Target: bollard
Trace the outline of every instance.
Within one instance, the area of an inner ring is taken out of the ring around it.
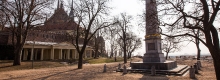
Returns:
[[[125,65],[124,64],[123,73],[123,74],[127,74],[127,70]]]
[[[197,61],[197,64],[198,70],[201,70],[201,66],[200,63],[201,65],[200,61]]]
[[[189,75],[191,79],[195,79],[195,69],[191,66],[189,70]]]
[[[197,62],[200,68],[201,67],[202,67],[201,61],[199,59]]]
[[[119,71],[121,68],[121,64],[119,62],[118,69]]]
[[[156,71],[155,66],[152,66],[151,69],[151,75],[154,76],[156,75]]]
[[[196,74],[198,74],[198,66],[196,62],[194,65],[195,73]]]
[[[103,72],[106,72],[106,63],[104,66]]]

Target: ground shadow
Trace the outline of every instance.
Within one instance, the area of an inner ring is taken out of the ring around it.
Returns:
[[[57,75],[68,72],[70,72],[78,70],[79,69],[75,69],[71,70],[60,72],[50,75],[36,79],[39,80],[37,79],[44,80]]]
[[[5,68],[12,67],[14,65],[10,65],[6,66],[1,66],[0,68]]]

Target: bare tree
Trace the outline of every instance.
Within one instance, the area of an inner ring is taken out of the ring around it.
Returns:
[[[75,4],[76,6],[74,10],[75,14],[76,22],[78,25],[76,28],[76,30],[72,36],[74,37],[73,44],[76,48],[76,49],[79,54],[79,56],[78,69],[82,69],[83,67],[82,63],[83,59],[83,55],[85,50],[88,45],[89,42],[94,36],[98,30],[105,28],[113,24],[109,23],[105,17],[102,16],[107,16],[108,13],[107,12],[109,8],[107,5],[108,4],[108,0],[78,0],[80,1],[75,1]]]
[[[131,28],[131,25],[130,25],[132,17],[128,15],[125,13],[121,13],[121,16],[118,18],[115,19],[119,22],[117,27],[118,27],[117,35],[120,37],[118,38],[122,40],[122,45],[123,43],[122,47],[124,55],[124,63],[127,63],[127,45],[126,41],[127,37],[126,34],[128,31],[130,26]]]
[[[220,63],[219,65],[220,59],[219,40],[218,33],[216,27],[218,27],[214,24],[216,21],[216,19],[218,16],[220,8],[220,1],[218,0],[192,0],[194,1],[188,0],[162,0],[159,2],[159,6],[162,6],[160,10],[159,10],[162,15],[167,17],[162,17],[159,19],[167,19],[160,23],[166,27],[170,27],[170,31],[179,31],[179,33],[173,36],[169,36],[171,37],[182,36],[189,36],[193,37],[197,39],[207,47],[213,58],[213,59],[215,70],[217,80],[220,80]],[[200,37],[196,36],[191,33],[188,32],[194,30],[198,30],[202,33],[204,34],[205,39],[201,39]]]
[[[0,31],[4,29],[7,22],[7,20],[6,16],[3,11],[3,6],[5,6],[5,4],[6,0],[1,0],[0,3]]]
[[[165,37],[162,42],[162,49],[166,54],[166,60],[168,58],[168,54],[171,53],[178,51],[181,49],[181,46],[179,45],[180,41],[180,39],[173,38],[167,37]]]
[[[129,33],[126,33],[126,46],[127,44],[126,48],[126,52],[128,55],[128,59],[131,58],[133,52],[139,48],[141,47],[141,39],[136,36],[135,33],[131,32],[127,32]],[[122,50],[123,50],[123,39],[119,38],[118,43]]]
[[[118,28],[117,27],[113,25],[114,26],[112,26],[108,28],[108,32],[105,32],[109,35],[109,34],[111,35],[109,36],[108,37],[108,38],[110,42],[109,41],[110,45],[110,57],[111,59],[114,55],[114,52],[118,49],[117,38],[119,36],[115,35],[117,34],[117,30]],[[116,59],[116,54],[115,57]]]
[[[52,2],[49,0],[7,0],[2,7],[1,11],[3,12],[7,19],[7,22],[10,28],[12,32],[12,43],[14,47],[14,60],[13,65],[20,65],[21,59],[21,51],[25,42],[26,38],[28,34],[28,31],[32,28],[37,26],[43,24],[43,20],[45,20],[45,16],[43,15],[45,10],[47,9],[44,9],[49,7],[49,6]]]
[[[128,40],[128,49],[127,47],[128,51],[128,58],[131,58],[133,52],[142,47],[141,38],[138,38],[137,35],[132,34],[131,37],[132,38]]]
[[[193,38],[192,36],[192,39],[190,41],[194,43],[196,45],[197,51],[197,60],[200,60],[201,54],[200,43],[199,39],[197,39],[200,38],[203,39],[203,37],[204,37],[202,33],[201,34],[199,30],[192,30],[192,32],[195,36],[199,37],[197,38]]]
[[[105,41],[102,35],[103,33],[103,31],[99,30],[99,32],[97,32],[97,34],[93,37],[95,37],[95,41],[93,42],[95,42],[94,47],[94,57],[95,59],[99,57],[100,56],[105,54]]]

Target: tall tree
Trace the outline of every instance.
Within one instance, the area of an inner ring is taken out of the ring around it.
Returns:
[[[220,8],[220,0],[175,0],[162,0],[159,2],[159,6],[164,6],[159,10],[160,12],[160,14],[167,17],[162,17],[159,19],[167,19],[160,23],[166,27],[170,27],[171,31],[179,31],[179,33],[173,36],[169,36],[171,37],[180,36],[189,36],[193,37],[197,39],[207,47],[209,51],[212,56],[214,64],[216,76],[217,80],[220,80],[220,63],[219,65],[220,60],[220,56],[219,39],[217,29],[216,30],[217,25],[215,25],[216,19],[218,16]],[[200,37],[196,36],[191,33],[188,32],[194,30],[198,30],[202,33],[204,34],[205,39],[201,39]]]
[[[203,35],[202,32],[201,34],[199,30],[193,30],[194,31],[192,32],[195,36],[199,37],[197,38],[193,38],[191,41],[194,43],[195,43],[197,50],[197,60],[200,60],[201,54],[200,43],[199,39],[197,39],[200,38],[203,39],[202,37],[205,37],[201,35]]]
[[[109,1],[107,0],[78,0],[80,1],[75,1],[75,7],[74,9],[76,22],[78,25],[76,31],[74,31],[74,35],[71,36],[74,37],[74,40],[72,44],[76,47],[76,49],[79,54],[78,65],[78,69],[82,69],[83,67],[82,63],[83,59],[83,55],[86,48],[89,42],[93,37],[96,33],[98,31],[101,29],[105,28],[115,23],[110,23],[107,21],[107,17],[103,17],[108,15],[108,12],[107,12],[109,8],[107,4],[108,4]]]
[[[7,19],[7,22],[11,30],[12,34],[12,43],[14,47],[14,60],[13,65],[21,65],[21,52],[27,36],[28,35],[28,31],[32,28],[37,26],[43,24],[43,21],[45,17],[44,15],[45,13],[44,11],[47,9],[52,2],[51,0],[6,0],[3,6],[0,7],[2,8],[1,11],[3,12]]]
[[[126,35],[129,30],[129,27],[131,27],[131,23],[130,25],[132,17],[128,15],[125,13],[121,13],[121,16],[115,19],[118,21],[118,25],[116,26],[118,27],[117,31],[118,29],[117,33],[119,37],[120,40],[121,38],[122,42],[122,47],[124,55],[124,63],[127,63],[127,45],[126,41],[127,37]]]

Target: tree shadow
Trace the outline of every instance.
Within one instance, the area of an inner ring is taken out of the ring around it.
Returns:
[[[45,80],[49,78],[63,73],[75,71],[80,69],[75,68],[77,69],[75,69],[66,71],[55,73],[57,74],[54,74],[43,77],[36,79],[37,80]]]
[[[13,65],[10,65],[6,66],[1,66],[0,68],[4,68],[13,67]]]

